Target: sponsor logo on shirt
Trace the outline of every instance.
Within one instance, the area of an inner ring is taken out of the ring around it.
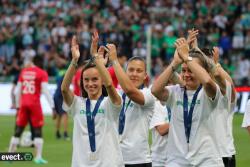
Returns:
[[[104,109],[98,109],[97,113],[104,114]],[[85,116],[86,112],[85,110],[84,110],[80,110],[80,114],[84,114]]]
[[[183,101],[177,100],[176,105],[179,106],[183,106]],[[195,104],[198,105],[200,105],[200,100],[197,100]],[[191,102],[188,102],[188,106],[190,107],[191,106]]]

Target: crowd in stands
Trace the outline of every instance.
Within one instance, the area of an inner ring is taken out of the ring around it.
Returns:
[[[249,85],[250,77],[250,2],[247,0],[223,0],[219,1],[203,0],[178,0],[174,1],[170,0],[73,0],[32,0],[34,1],[1,0],[0,5],[0,76],[13,76],[17,75],[20,69],[29,59],[35,56],[42,56],[44,68],[48,71],[49,76],[55,77],[71,58],[70,51],[70,41],[73,34],[77,34],[83,59],[89,58],[89,51],[92,31],[97,28],[100,34],[101,44],[111,43],[115,42],[118,47],[118,53],[125,55],[129,58],[136,55],[145,57],[147,53],[146,44],[146,34],[148,27],[152,28],[151,46],[152,66],[152,75],[157,77],[163,70],[164,66],[168,64],[172,57],[175,49],[174,43],[177,38],[185,35],[188,29],[194,28],[199,30],[198,42],[201,48],[211,48],[214,46],[219,46],[222,59],[221,64],[230,74],[237,85]]]

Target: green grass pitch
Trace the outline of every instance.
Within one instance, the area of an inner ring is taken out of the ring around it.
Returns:
[[[0,162],[0,167],[34,167],[38,166],[51,167],[69,167],[71,164],[72,149],[72,145],[71,141],[57,140],[55,139],[54,128],[54,123],[50,117],[46,115],[45,121],[45,125],[43,129],[43,134],[45,142],[43,151],[43,155],[44,159],[48,160],[50,163],[43,165],[37,165],[32,162],[16,162],[10,163],[4,162]],[[237,167],[250,167],[250,136],[245,129],[241,128],[241,123],[244,116],[240,114],[236,114],[234,117],[234,136],[237,153],[236,156]],[[13,134],[14,128],[14,116],[4,116],[0,115],[0,152],[7,152],[10,138]],[[18,148],[17,152],[33,152],[34,149],[30,148]],[[71,138],[72,136],[72,119],[70,116],[69,122],[70,128],[69,126],[70,133]]]

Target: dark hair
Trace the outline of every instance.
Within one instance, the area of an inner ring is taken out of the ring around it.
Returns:
[[[146,70],[146,62],[144,58],[139,56],[135,56],[131,57],[128,61],[128,64],[132,61],[136,60],[141,61],[144,63],[145,67],[145,72]]]
[[[43,60],[42,56],[37,55],[37,57],[36,55],[33,59],[33,63],[37,66],[41,68],[43,68]]]
[[[80,88],[82,97],[86,98],[88,97],[88,93],[87,92],[84,88],[83,83],[84,83],[83,78],[83,72],[87,70],[88,69],[92,68],[96,68],[96,65],[91,61],[89,61],[84,67],[81,72],[80,84]],[[105,89],[104,85],[102,85],[102,95],[104,96],[108,96],[108,94],[106,88]]]
[[[214,57],[213,56],[213,52],[212,51],[214,50],[207,48],[202,48],[201,50],[204,54],[210,58]]]

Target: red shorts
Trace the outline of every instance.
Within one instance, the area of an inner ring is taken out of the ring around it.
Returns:
[[[44,123],[44,120],[41,105],[34,105],[30,106],[21,106],[17,114],[17,117],[16,122],[17,126],[25,127],[29,121],[30,121],[33,127],[42,127]]]

